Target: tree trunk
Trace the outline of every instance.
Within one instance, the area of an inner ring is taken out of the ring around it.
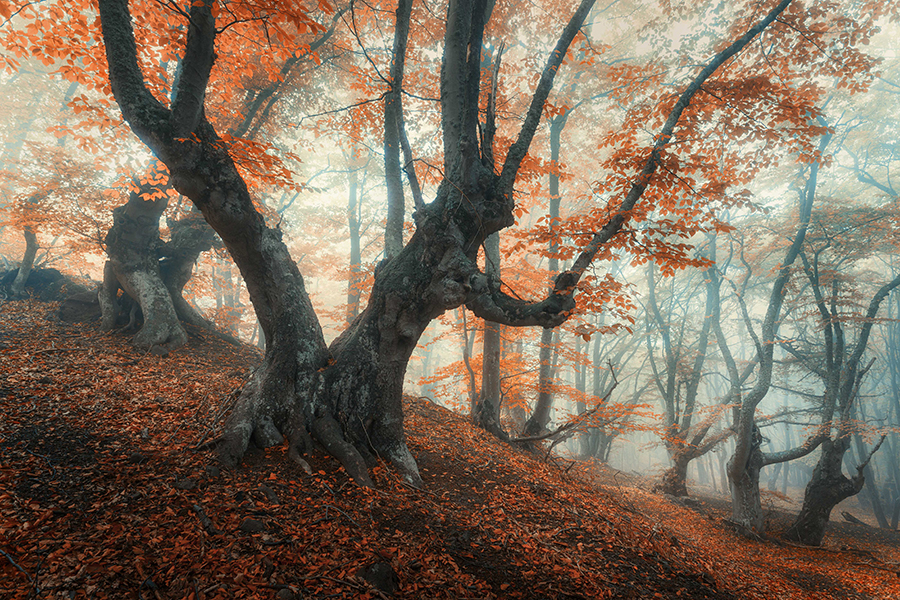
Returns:
[[[862,471],[865,484],[861,490],[868,499],[880,528],[889,529],[889,524],[871,466],[866,464]],[[865,449],[860,435],[854,435],[855,441],[856,452],[859,457],[859,462],[865,461]]]
[[[214,231],[203,219],[200,213],[191,213],[178,221],[170,222],[170,240],[163,244],[159,252],[160,258],[160,272],[164,283],[169,292],[176,314],[181,321],[206,329],[213,329],[213,324],[199,313],[183,296],[183,290],[192,277],[194,267],[201,253],[209,250],[220,243]]]
[[[167,206],[167,196],[148,201],[143,198],[161,191],[147,185],[129,195],[129,202],[113,211],[114,222],[106,238],[108,260],[104,273],[104,282],[99,294],[103,330],[113,330],[121,320],[120,313],[132,308],[132,304],[117,297],[119,287],[140,306],[143,325],[133,341],[138,348],[164,344],[171,348],[184,344],[188,338],[181,322],[209,331],[231,343],[239,343],[236,337],[220,331],[184,298],[183,291],[193,274],[193,269],[201,253],[219,244],[215,231],[208,225],[199,212],[193,212],[178,221],[170,222],[170,240],[163,244],[159,234],[159,220]]]
[[[402,99],[402,87],[407,44],[408,40],[412,0],[399,0],[396,11],[395,31],[389,80],[389,89],[384,96],[384,136],[383,141],[385,177],[387,196],[387,215],[385,227],[384,242],[385,257],[389,259],[399,254],[403,246],[403,233],[405,217],[405,204],[401,174],[400,151],[400,141],[403,124]]]
[[[143,316],[143,325],[133,340],[135,346],[143,348],[159,345],[177,347],[187,342],[187,335],[180,323],[169,291],[162,278],[158,256],[161,243],[159,237],[159,220],[168,203],[168,196],[164,194],[154,200],[145,200],[144,196],[154,193],[154,189],[144,185],[139,191],[132,191],[126,204],[113,210],[114,222],[105,239],[108,260],[105,272],[104,288],[101,292],[100,305],[103,312],[102,321],[104,330],[113,329],[118,311],[115,284],[119,286],[140,305]]]
[[[500,422],[501,396],[500,378],[501,358],[501,344],[500,325],[486,320],[484,324],[482,364],[482,382],[481,391],[472,416],[475,423],[494,435],[501,439],[509,439]],[[485,273],[490,277],[495,277],[499,282],[500,276],[500,239],[498,233],[494,233],[486,239],[484,244],[485,256]]]
[[[843,457],[849,446],[851,436],[845,435],[835,441],[827,440],[822,445],[822,453],[806,488],[803,506],[795,522],[784,534],[787,539],[811,546],[821,545],[832,509],[840,502],[858,493],[863,485],[864,479],[861,473],[852,479],[847,478],[841,471]]]
[[[655,491],[679,497],[685,497],[689,495],[687,490],[686,483],[688,468],[695,455],[687,448],[674,452],[671,458],[673,463],[671,467],[665,471],[659,484],[655,487]]]
[[[475,414],[478,397],[476,375],[472,366],[472,354],[474,347],[474,341],[476,333],[475,328],[469,329],[465,308],[461,308],[460,312],[462,328],[462,343],[463,341],[462,355],[463,363],[466,369],[468,398],[469,403],[468,410],[470,415]]]
[[[553,330],[543,329],[541,337],[539,355],[539,370],[538,397],[533,412],[524,426],[523,435],[532,436],[541,434],[546,428],[550,421],[550,412],[553,402],[553,359],[555,352]]]
[[[872,466],[866,462],[863,467],[862,472],[865,483],[861,491],[864,496],[868,499],[880,528],[890,528],[873,471]],[[854,434],[853,437],[855,451],[858,457],[857,464],[863,464],[866,459],[866,455],[864,442],[859,434]],[[867,418],[863,404],[860,404],[856,407],[859,414],[858,419],[863,422],[866,422]]]
[[[10,293],[12,297],[17,297],[23,295],[26,284],[32,270],[36,254],[39,248],[35,232],[31,226],[25,226],[23,232],[26,243],[26,247],[23,258],[15,278],[10,287]]]
[[[351,323],[359,315],[360,307],[362,279],[361,252],[360,215],[361,198],[359,192],[358,172],[356,168],[351,168],[348,175],[349,190],[348,195],[348,222],[350,238],[350,276],[348,281],[347,300],[347,310],[346,323]]]
[[[714,492],[718,493],[719,491],[718,479],[716,473],[716,462],[713,457],[713,453],[707,453],[704,459],[709,478]]]
[[[759,486],[760,471],[763,465],[763,457],[758,444],[754,444],[749,452],[748,457],[743,469],[738,470],[734,464],[735,454],[728,461],[727,470],[732,502],[732,521],[736,524],[755,534],[762,534],[764,530],[764,517],[761,504]],[[740,473],[740,477],[734,477],[734,473]]]
[[[539,358],[540,363],[538,387],[538,397],[533,413],[525,425],[523,434],[527,436],[539,435],[547,426],[550,420],[550,412],[553,402],[553,379],[552,358],[555,351],[552,331],[545,329],[541,335]],[[548,266],[551,276],[555,276],[559,270],[559,262],[557,254],[559,245],[554,236],[554,232],[558,227],[558,221],[560,216],[559,163],[561,144],[561,135],[568,118],[568,111],[550,119],[550,136],[551,160],[554,167],[549,175],[549,231],[551,238],[549,245],[549,262]]]
[[[775,468],[770,475],[769,480],[767,486],[768,490],[775,491],[777,487],[778,478],[782,471],[784,467],[787,463],[778,463]]]

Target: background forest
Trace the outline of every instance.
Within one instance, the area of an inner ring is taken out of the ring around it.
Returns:
[[[900,108],[900,2],[814,0],[725,2],[636,1],[560,2],[214,2],[1,2],[0,250],[7,301],[40,295],[55,268],[69,279],[53,300],[78,305],[97,330],[127,332],[136,347],[166,357],[199,331],[260,348],[264,360],[224,427],[220,452],[227,462],[240,462],[248,445],[288,445],[290,458],[306,470],[315,439],[364,487],[375,456],[384,458],[414,487],[423,482],[404,439],[400,392],[423,397],[466,417],[500,440],[550,456],[592,461],[653,477],[662,493],[686,497],[694,485],[730,496],[733,523],[752,536],[765,531],[761,495],[792,500],[797,517],[783,535],[797,543],[820,545],[834,507],[861,493],[853,512],[880,528],[897,529],[900,512],[900,269],[894,257],[900,238],[898,115]]]

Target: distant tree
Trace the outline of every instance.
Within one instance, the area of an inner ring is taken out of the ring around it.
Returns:
[[[841,205],[817,218],[816,236],[809,235],[806,243],[809,249],[800,254],[804,272],[811,289],[820,321],[821,341],[811,347],[800,348],[800,341],[782,344],[809,370],[822,378],[825,386],[821,411],[822,424],[828,426],[829,434],[822,442],[822,450],[805,491],[804,502],[796,521],[785,534],[787,538],[810,545],[821,545],[831,511],[839,502],[860,492],[865,481],[865,470],[871,457],[860,455],[856,475],[848,479],[842,472],[842,465],[858,423],[856,418],[862,381],[872,364],[863,362],[872,329],[881,304],[900,283],[900,275],[880,286],[871,297],[864,312],[860,311],[862,291],[846,272],[851,264],[868,256],[878,245],[885,226],[891,222],[892,215],[876,210],[853,210]],[[866,234],[860,231],[877,222],[877,227]]]
[[[754,343],[756,355],[755,360],[756,378],[752,386],[745,394],[742,390],[742,381],[747,378],[739,373],[734,359],[724,337],[719,337],[719,346],[729,374],[730,388],[727,403],[735,405],[732,427],[735,433],[735,449],[727,464],[727,474],[731,492],[733,521],[749,531],[759,533],[764,532],[764,521],[760,498],[759,484],[760,470],[766,465],[795,459],[811,453],[824,439],[821,430],[796,447],[777,453],[765,453],[762,448],[763,437],[757,422],[757,408],[770,389],[774,363],[774,356],[787,288],[793,273],[792,267],[802,251],[809,225],[818,182],[819,162],[814,160],[809,167],[806,184],[799,194],[798,223],[773,280],[759,334],[754,329],[745,304],[742,304],[743,319],[747,331]],[[819,146],[820,153],[827,147],[832,135],[823,127],[823,138]]]

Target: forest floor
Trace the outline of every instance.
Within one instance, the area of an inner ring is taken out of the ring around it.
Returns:
[[[776,538],[789,516],[771,512],[772,539],[748,540],[727,526],[727,503],[712,498],[675,501],[649,492],[641,480],[586,462],[550,461],[504,446],[460,417],[424,399],[408,398],[405,408],[409,445],[421,468],[425,489],[405,487],[390,469],[379,467],[372,472],[378,490],[359,489],[324,453],[311,456],[314,475],[304,474],[279,448],[252,452],[237,470],[221,468],[213,453],[195,449],[212,438],[259,355],[255,349],[235,347],[194,332],[189,345],[166,356],[135,352],[124,333],[101,334],[96,326],[60,322],[55,305],[22,300],[0,304],[0,598],[134,598],[147,600],[234,598],[584,599],[617,598],[888,600],[900,598],[900,534],[858,525],[832,524],[822,548],[813,549],[784,544]]]

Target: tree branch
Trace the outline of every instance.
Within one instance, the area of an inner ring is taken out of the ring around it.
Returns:
[[[186,138],[196,129],[202,116],[206,89],[215,57],[214,46],[216,33],[215,28],[215,19],[212,14],[212,0],[194,1],[191,7],[185,50],[182,60],[181,75],[176,83],[171,104],[172,134],[174,138]]]
[[[566,26],[547,62],[540,79],[516,142],[510,147],[500,175],[499,186],[501,193],[511,193],[517,173],[535,134],[547,99],[552,88],[554,79],[563,61],[572,42],[582,26],[588,14],[594,5],[595,0],[582,0]]]
[[[99,0],[99,10],[112,90],[125,120],[129,123],[136,135],[157,155],[165,154],[164,142],[160,138],[160,130],[167,130],[171,112],[159,102],[146,87],[138,61],[137,51],[128,4],[128,0]]]
[[[563,294],[552,292],[541,302],[528,301],[513,297],[503,292],[483,273],[477,272],[472,275],[470,283],[474,296],[465,304],[472,312],[483,319],[510,326],[539,326],[549,329],[564,323],[575,306],[575,301],[570,293]]]
[[[663,151],[669,143],[682,114],[701,87],[721,66],[741,51],[785,10],[792,0],[783,0],[771,10],[769,14],[728,47],[714,57],[694,79],[683,93],[670,113],[642,170],[616,212],[603,228],[596,234],[575,261],[569,272],[561,273],[557,278],[556,289],[574,286],[593,260],[602,245],[606,243],[621,230],[630,213],[648,186],[652,177],[659,165]]]

